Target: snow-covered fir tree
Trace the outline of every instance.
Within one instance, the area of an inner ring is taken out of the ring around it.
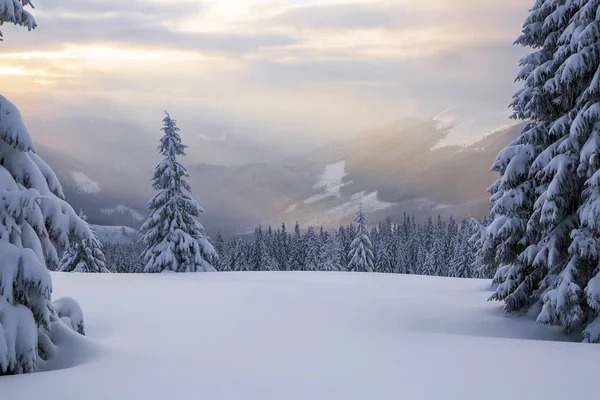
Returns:
[[[63,323],[60,302],[51,303],[52,281],[48,269],[58,269],[59,260],[55,244],[66,249],[70,244],[69,240],[92,239],[92,232],[65,201],[61,186],[55,174],[37,154],[33,141],[16,106],[0,94],[0,302],[0,375],[34,372],[39,358],[46,359],[61,349],[54,346],[50,332],[56,325]],[[0,5],[0,24],[9,23],[26,26],[30,29],[35,28],[35,20],[23,7],[28,5],[29,1],[1,0]],[[74,324],[82,328],[73,330],[83,333],[83,319]]]
[[[304,245],[304,253],[305,257],[304,262],[305,270],[310,271],[314,271],[318,270],[322,267],[321,252],[322,254],[321,240],[315,232],[313,227],[309,226],[306,234],[303,241]]]
[[[165,113],[162,130],[164,134],[161,139],[158,148],[160,153],[165,157],[156,168],[152,180],[152,187],[160,192],[149,201],[150,215],[141,229],[144,234],[142,239],[146,246],[142,256],[145,263],[145,272],[161,272],[167,270],[175,272],[196,272],[215,271],[210,261],[215,259],[217,255],[213,247],[204,234],[202,226],[198,220],[203,211],[199,204],[187,194],[191,189],[186,179],[189,175],[177,158],[185,155],[185,150],[188,146],[183,145],[175,119],[171,118],[169,114]]]
[[[461,278],[474,277],[473,270],[472,270],[475,259],[475,250],[473,247],[473,242],[470,240],[473,234],[471,227],[471,225],[468,220],[463,220],[458,231],[457,239],[455,243],[454,255],[450,260],[449,276],[454,277]]]
[[[354,218],[354,222],[356,225],[355,237],[351,244],[349,253],[350,259],[348,266],[348,271],[367,272],[373,272],[374,268],[374,260],[373,247],[369,236],[367,215],[366,215],[361,204]]]
[[[82,238],[71,241],[71,245],[66,249],[60,262],[60,266],[59,270],[62,272],[100,273],[105,273],[109,272],[106,265],[105,255],[102,250],[102,246],[91,226],[92,237],[88,238]],[[87,223],[87,217],[81,209],[78,217]]]
[[[282,271],[290,271],[290,238],[287,232],[285,223],[283,223],[281,227],[276,234],[276,248],[275,255],[278,265],[278,269]]]
[[[270,271],[277,270],[277,264],[275,259],[269,253],[265,238],[265,234],[260,226],[255,229],[254,239],[251,250],[249,263],[251,270],[258,271]]]
[[[490,216],[492,220],[487,229],[481,257],[485,269],[498,267],[494,280],[497,287],[492,299],[504,301],[506,312],[518,312],[540,301],[543,305],[537,322],[560,326],[567,333],[584,325],[583,336],[589,342],[600,342],[600,278],[598,264],[600,256],[599,227],[600,142],[598,141],[600,112],[600,58],[598,50],[600,31],[597,15],[599,4],[598,0],[577,1],[548,0],[536,2],[530,11],[516,44],[534,49],[521,62],[522,69],[517,78],[524,86],[513,97],[514,118],[530,121],[519,138],[502,150],[492,168],[502,176],[488,189],[493,193]]]
[[[497,267],[495,254],[489,250],[493,245],[493,244],[488,235],[488,228],[490,221],[490,217],[488,216],[481,221],[471,220],[472,235],[469,241],[476,250],[474,256],[474,261],[472,265],[472,269],[473,277],[478,278],[493,278],[495,275]]]
[[[304,260],[305,260],[303,239],[301,233],[300,226],[298,222],[296,222],[294,230],[294,234],[291,239],[290,252],[290,269],[298,271],[304,269]]]
[[[248,260],[248,247],[241,238],[235,242],[235,246],[230,249],[229,265],[232,271],[251,271],[251,266]]]
[[[327,236],[324,243],[322,247],[322,256],[321,254],[322,266],[318,269],[325,271],[340,271],[340,266],[341,248],[340,244],[339,235],[335,230],[332,230]]]
[[[218,270],[223,270],[225,267],[226,261],[225,246],[225,242],[221,233],[220,230],[218,230],[215,237],[214,247],[217,257],[216,259],[212,261],[212,265]]]
[[[446,261],[454,259],[457,246],[458,237],[459,233],[459,227],[454,218],[450,215],[448,222],[447,227],[445,231],[445,255],[444,257]]]
[[[394,264],[395,256],[392,249],[395,247],[395,242],[392,227],[391,220],[387,219],[379,224],[377,232],[378,238],[374,247],[375,256],[374,267],[375,272],[384,273],[390,273],[394,272],[395,268]]]
[[[451,258],[447,258],[448,254],[447,245],[448,242],[447,237],[447,228],[440,215],[438,215],[436,227],[433,240],[434,240],[433,247],[431,251],[434,256],[434,266],[433,275],[438,276],[448,276],[448,264]]]
[[[229,272],[235,270],[235,255],[233,249],[235,248],[236,242],[235,240],[231,240],[225,244],[224,249],[224,255],[221,261],[221,269],[218,271],[225,272]]]
[[[30,31],[38,26],[32,14],[27,10],[27,6],[34,7],[29,0],[0,0],[0,25],[7,23],[27,27]],[[2,41],[2,32],[0,29],[0,41]]]
[[[340,226],[338,233],[338,245],[340,250],[339,263],[338,269],[341,271],[346,271],[349,263],[350,258],[349,257],[351,240],[348,236],[348,230],[344,226]]]
[[[402,222],[395,231],[395,239],[397,243],[396,264],[395,272],[406,274],[414,273],[417,260],[417,251],[412,247],[416,244],[412,242],[414,239],[413,237],[416,233],[413,228],[410,217],[405,213],[404,213]]]

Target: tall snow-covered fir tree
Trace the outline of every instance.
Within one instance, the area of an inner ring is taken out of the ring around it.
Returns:
[[[71,241],[71,245],[66,250],[60,261],[60,271],[64,272],[101,273],[105,273],[109,272],[106,266],[105,256],[102,250],[102,246],[91,226],[90,228],[93,234],[91,238],[83,238]],[[83,221],[87,221],[87,217],[81,209],[78,217]]]
[[[175,119],[171,118],[169,114],[165,113],[162,130],[163,134],[158,147],[159,151],[165,158],[159,163],[154,172],[152,183],[153,188],[160,192],[149,201],[150,215],[140,230],[144,233],[142,239],[146,247],[142,256],[145,263],[145,272],[162,272],[166,270],[176,272],[204,272],[215,271],[210,261],[217,257],[215,250],[204,234],[202,226],[198,220],[203,211],[199,204],[186,193],[192,190],[185,178],[189,177],[187,171],[177,159],[180,155],[184,157],[187,146],[183,145]]]
[[[69,239],[91,238],[92,234],[87,224],[79,219],[77,215],[65,201],[61,186],[55,174],[35,152],[35,146],[17,107],[0,94],[0,328],[0,375],[5,375],[31,372],[36,369],[38,359],[51,357],[58,349],[52,345],[50,331],[58,324],[63,323],[60,317],[66,316],[59,303],[51,303],[52,282],[48,269],[58,269],[59,260],[55,244],[65,248],[69,246]],[[11,23],[33,29],[36,25],[34,17],[23,7],[29,5],[29,1],[1,0],[0,5],[0,24]],[[83,320],[75,322],[83,334]]]
[[[356,225],[355,232],[355,236],[351,244],[350,254],[349,252],[350,260],[348,267],[348,271],[369,272],[373,272],[374,268],[374,260],[373,247],[370,238],[368,228],[368,220],[361,204],[354,218],[354,222]]]
[[[530,121],[519,138],[502,150],[492,168],[502,175],[491,187],[491,222],[487,230],[481,257],[487,268],[498,267],[494,280],[498,287],[492,299],[504,301],[507,313],[520,311],[541,300],[543,306],[537,322],[561,326],[566,333],[584,326],[583,337],[590,342],[600,342],[600,274],[598,262],[600,257],[600,131],[600,29],[598,16],[599,0],[538,0],[531,9],[516,43],[534,50],[521,61],[522,68],[517,78],[524,86],[515,95],[512,105],[515,118]]]

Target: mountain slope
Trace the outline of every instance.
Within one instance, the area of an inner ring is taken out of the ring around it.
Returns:
[[[345,164],[340,174],[336,196],[326,196],[326,190],[315,189],[315,193],[292,206],[289,215],[291,219],[309,220],[312,224],[345,222],[361,200],[374,216],[374,222],[387,216],[398,217],[405,211],[422,218],[432,214],[453,214],[458,218],[472,215],[481,218],[488,210],[488,196],[486,190],[496,177],[489,170],[498,152],[508,143],[516,138],[522,129],[523,124],[509,126],[490,133],[479,141],[468,146],[433,147],[446,133],[437,129],[435,121],[409,121],[394,124],[382,129],[363,133],[344,147],[336,145],[336,153],[329,158],[328,164],[323,165],[323,150],[319,151],[314,159],[309,155],[303,160],[306,169],[320,168],[323,175],[334,165]]]
[[[433,147],[446,133],[438,130],[435,121],[400,121],[378,130],[361,133],[347,140],[333,143],[299,157],[288,158],[281,162],[256,162],[230,166],[196,163],[197,157],[189,156],[182,159],[187,165],[194,196],[205,209],[202,222],[211,236],[218,229],[228,234],[252,231],[255,225],[299,222],[303,225],[336,224],[347,221],[362,200],[373,223],[387,216],[397,217],[406,211],[420,218],[439,213],[460,218],[470,215],[480,217],[487,213],[488,199],[486,189],[495,179],[489,169],[499,150],[516,137],[523,126],[515,125],[490,133],[480,141],[469,146]],[[39,132],[32,129],[42,156],[57,173],[64,187],[67,198],[76,208],[83,208],[93,223],[104,225],[126,225],[138,228],[146,215],[146,202],[153,194],[150,184],[150,177],[158,158],[154,140],[148,135],[137,134],[135,142],[142,141],[141,145],[135,145],[129,140],[124,140],[113,153],[116,137],[94,138],[88,145],[92,149],[85,149],[85,142],[59,150],[52,136],[38,141]],[[117,130],[122,136],[126,124]],[[114,122],[102,124],[107,130]],[[53,148],[43,143],[53,142]]]

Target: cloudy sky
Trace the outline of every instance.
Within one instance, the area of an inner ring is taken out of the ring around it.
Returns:
[[[0,91],[19,106],[25,115],[47,118],[63,116],[98,116],[139,121],[148,125],[160,120],[160,110],[167,109],[189,128],[202,119],[269,127],[283,135],[333,137],[388,123],[406,116],[431,117],[439,114],[439,119],[461,125],[453,140],[470,140],[493,128],[508,123],[508,105],[516,88],[513,82],[523,50],[512,46],[533,0],[211,0],[137,0],[121,1],[97,0],[38,0],[34,11],[39,27],[33,32],[6,25],[2,28],[6,40],[0,43]]]

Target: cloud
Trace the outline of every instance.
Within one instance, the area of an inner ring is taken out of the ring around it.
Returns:
[[[510,44],[518,35],[531,0],[505,0],[501,2],[474,0],[245,0],[163,1],[41,0],[35,13],[40,28],[30,33],[5,30],[6,41],[1,44],[0,58],[3,68],[0,72],[3,94],[15,94],[30,99],[36,95],[48,114],[70,112],[88,115],[107,112],[109,104],[117,104],[124,114],[145,117],[156,109],[167,106],[182,115],[193,116],[199,108],[235,120],[241,115],[279,126],[293,126],[299,131],[304,123],[312,129],[353,131],[371,125],[383,124],[406,115],[430,116],[451,107],[473,112],[472,121],[502,114],[516,88],[512,83],[524,51]],[[62,101],[44,102],[43,96],[56,96]]]
[[[333,30],[404,28],[408,26],[414,26],[424,18],[421,11],[411,11],[408,7],[390,2],[379,2],[375,3],[362,3],[315,5],[289,8],[275,17],[270,18],[267,22],[272,24],[302,29]]]
[[[59,2],[52,2],[35,15],[40,24],[35,35],[21,35],[18,42],[9,40],[4,48],[9,51],[19,50],[25,44],[41,48],[52,48],[62,44],[114,43],[134,46],[155,47],[196,51],[217,52],[240,54],[250,53],[266,47],[292,45],[298,43],[297,39],[287,34],[211,31],[204,32],[194,31],[184,31],[180,29],[181,21],[203,13],[205,9],[202,2],[182,1],[167,2],[139,1],[111,2],[95,0],[86,0],[80,1],[68,0]]]

